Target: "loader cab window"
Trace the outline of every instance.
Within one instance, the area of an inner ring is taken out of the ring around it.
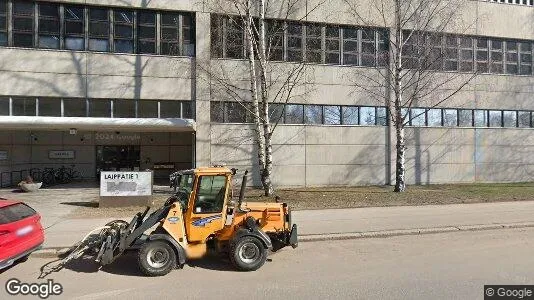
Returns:
[[[194,206],[194,213],[199,214],[214,213],[218,213],[222,212],[226,191],[226,176],[222,175],[218,175],[214,176],[200,176],[198,180],[199,180],[197,193]]]

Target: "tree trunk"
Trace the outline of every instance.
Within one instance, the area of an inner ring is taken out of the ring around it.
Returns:
[[[259,44],[258,55],[260,62],[260,75],[261,99],[263,122],[263,131],[265,146],[265,167],[261,175],[261,179],[265,196],[273,196],[274,190],[271,179],[272,171],[272,145],[271,140],[272,136],[272,132],[269,115],[269,100],[267,82],[267,52],[265,22],[265,11],[266,9],[265,0],[260,0],[259,7]]]
[[[397,192],[403,192],[406,190],[405,175],[405,169],[406,171],[405,162],[405,152],[406,148],[405,143],[405,131],[403,126],[398,126],[397,124],[396,129],[396,181],[394,191]]]
[[[252,102],[251,101],[252,109],[256,144],[258,148],[258,162],[260,170],[260,174],[263,174],[266,166],[265,147],[265,141],[262,129],[262,122],[260,117],[259,100],[257,80],[257,69],[255,53],[254,40],[253,21],[251,11],[250,1],[246,1],[246,10],[245,31],[248,49],[247,50],[248,54],[247,56],[249,63],[249,72],[251,88]],[[263,187],[266,188],[262,180]]]
[[[395,44],[392,48],[394,59],[393,71],[394,89],[395,98],[394,103],[395,114],[393,118],[396,132],[396,179],[394,191],[397,192],[403,192],[406,190],[405,177],[405,173],[406,169],[405,164],[405,144],[404,117],[402,114],[403,99],[402,94],[402,78],[401,74],[402,70],[402,48],[403,40],[402,33],[401,10],[401,0],[395,0]]]

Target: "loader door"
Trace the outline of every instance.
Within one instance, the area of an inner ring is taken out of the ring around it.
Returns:
[[[186,222],[186,226],[188,235],[188,240],[192,242],[198,242],[205,241],[208,236],[223,228],[226,215],[225,207],[229,181],[229,177],[224,174],[219,175],[200,175],[196,182],[193,205],[189,205]]]

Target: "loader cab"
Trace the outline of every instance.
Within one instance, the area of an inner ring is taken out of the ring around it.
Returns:
[[[194,178],[193,189],[190,195],[189,203],[185,217],[185,225],[189,242],[204,242],[211,235],[224,228],[224,221],[226,218],[226,208],[228,192],[230,190],[231,172],[225,168],[214,168],[204,169],[200,168],[195,171]]]

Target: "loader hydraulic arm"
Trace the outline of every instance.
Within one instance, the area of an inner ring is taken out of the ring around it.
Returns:
[[[149,207],[142,213],[136,214],[126,228],[117,230],[119,231],[115,234],[111,233],[104,237],[101,247],[96,259],[102,265],[106,265],[111,263],[127,249],[147,230],[156,224],[167,215],[174,202],[175,201],[167,201],[164,206],[150,214],[145,220],[144,218],[147,214],[150,207]]]

